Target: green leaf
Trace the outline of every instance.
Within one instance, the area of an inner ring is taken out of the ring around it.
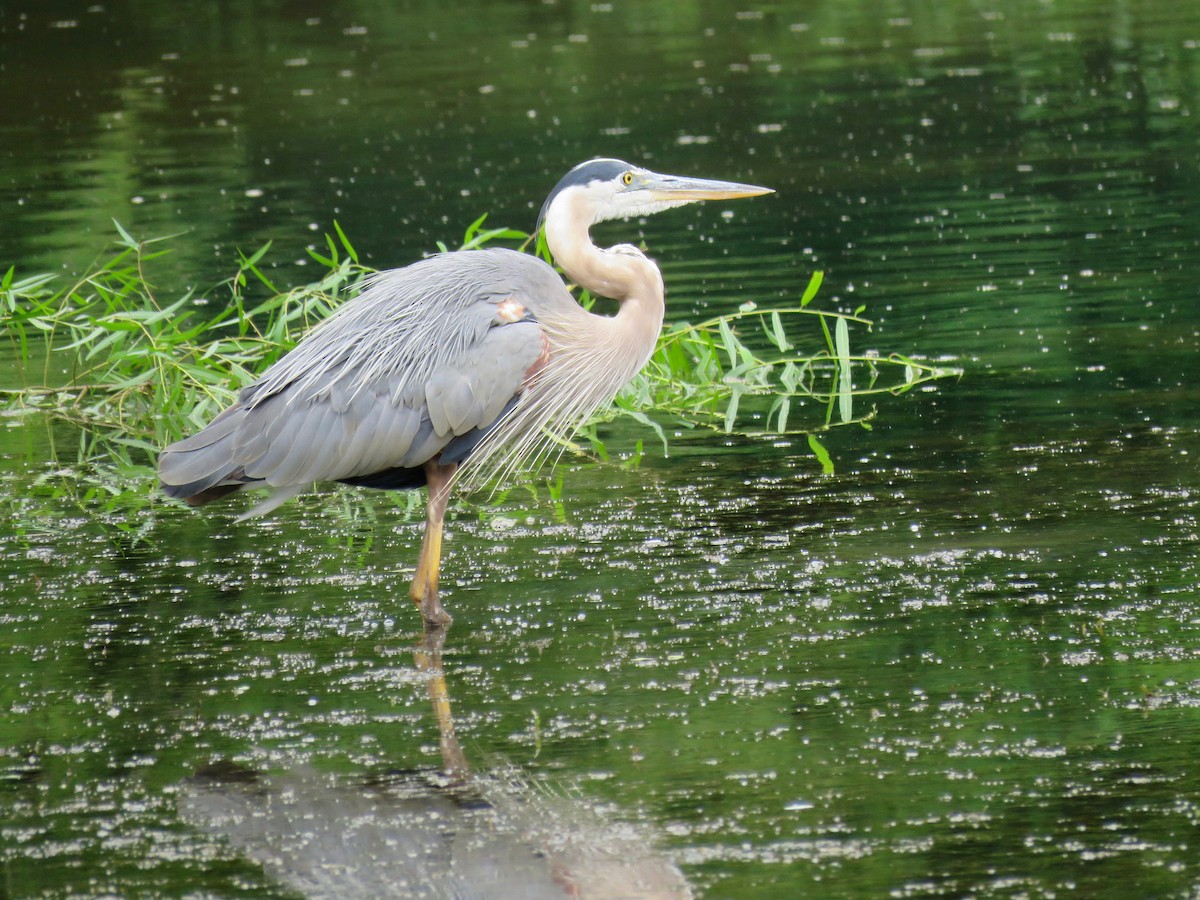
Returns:
[[[737,366],[739,343],[732,330],[726,318],[721,318],[718,323],[718,328],[722,343],[729,360],[729,365],[731,369]]]
[[[799,385],[801,377],[801,371],[793,362],[789,361],[784,364],[780,376],[780,382],[785,391],[789,393],[794,393]]]
[[[248,269],[253,268],[269,251],[272,245],[272,241],[267,241],[265,244],[249,257],[247,257],[239,251],[239,255],[241,258],[241,264]]]
[[[726,408],[724,420],[724,429],[727,434],[732,433],[734,425],[736,421],[737,413],[743,391],[739,385],[734,385]]]
[[[637,410],[627,409],[623,412],[631,418],[643,425],[650,428],[657,436],[662,444],[664,456],[669,455],[669,449],[667,437],[664,430],[660,424],[651,419],[644,413]]]
[[[324,236],[326,244],[329,249],[331,262],[328,268],[335,268],[339,263],[339,256],[336,244],[332,236],[327,233]]]
[[[484,213],[469,226],[465,231],[463,240],[464,246],[470,243],[488,217],[488,213]]]
[[[119,243],[131,249],[137,249],[139,244],[121,225],[115,218],[112,221],[120,237]]]
[[[837,390],[839,415],[842,422],[847,424],[853,417],[853,396],[852,363],[850,359],[850,351],[848,325],[844,318],[838,318],[835,327],[835,343],[839,377]]]
[[[835,469],[831,456],[819,440],[812,433],[807,436],[808,446],[822,468],[822,473],[826,475],[834,475]]]
[[[786,395],[780,395],[776,400],[771,412],[776,416],[776,424],[775,429],[777,433],[782,434],[786,433],[791,404],[791,398]]]
[[[306,247],[307,254],[318,263],[328,268],[334,268],[336,264],[333,258],[322,256],[315,248],[311,247]]]
[[[824,275],[823,271],[817,271],[813,273],[801,299],[800,304],[801,309],[807,307],[817,294],[823,282]]]
[[[338,237],[344,249],[354,263],[359,265],[359,258],[355,249],[343,231],[336,218],[333,222],[333,226]]]
[[[788,341],[783,325],[781,317],[778,311],[772,310],[770,316],[771,328],[769,332],[773,343],[778,348],[780,352],[786,352],[793,348],[793,344]]]

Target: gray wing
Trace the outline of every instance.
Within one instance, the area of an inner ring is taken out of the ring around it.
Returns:
[[[348,480],[371,483],[368,476],[391,470],[417,469],[457,439],[463,448],[497,421],[523,389],[527,374],[546,349],[542,329],[531,315],[513,321],[511,300],[523,307],[537,306],[552,291],[567,296],[561,281],[549,267],[525,254],[496,250],[446,254],[379,275],[367,289],[309,335],[200,432],[166,448],[159,458],[159,477],[167,494],[202,502],[243,486],[271,486],[279,490],[255,512],[266,512],[317,480]],[[420,475],[409,486],[424,482]]]

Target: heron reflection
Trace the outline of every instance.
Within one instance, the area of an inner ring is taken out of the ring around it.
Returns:
[[[304,767],[268,776],[228,763],[207,767],[185,785],[180,803],[184,820],[220,837],[282,885],[307,897],[332,898],[420,897],[425,898],[572,898],[674,900],[693,896],[679,869],[653,849],[643,830],[616,821],[563,792],[535,785],[511,767],[474,772],[455,733],[442,661],[443,629],[430,629],[416,650],[415,662],[425,678],[440,737],[441,769],[394,773],[365,782],[346,783]]]

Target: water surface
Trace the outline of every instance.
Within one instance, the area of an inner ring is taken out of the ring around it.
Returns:
[[[776,196],[603,227],[603,240],[644,239],[666,274],[672,317],[793,301],[814,268],[826,271],[825,304],[865,308],[876,325],[864,345],[955,360],[963,379],[881,403],[873,427],[829,434],[838,474],[824,478],[803,445],[681,432],[637,467],[568,460],[561,503],[543,486],[455,507],[446,551],[445,600],[456,618],[443,658],[459,741],[499,817],[539,816],[564,834],[618,836],[626,829],[705,897],[1194,895],[1198,889],[1200,618],[1195,604],[1199,433],[1193,373],[1200,330],[1194,275],[1200,242],[1200,14],[1184,3],[1006,2],[981,6],[845,3],[807,5],[510,3],[382,9],[378,5],[185,7],[137,2],[0,13],[2,268],[78,271],[111,240],[113,217],[142,237],[184,232],[156,277],[167,294],[217,284],[242,250],[274,240],[272,278],[298,284],[311,272],[303,250],[337,219],[373,265],[402,265],[488,211],[495,222],[530,228],[546,191],[569,165],[593,155],[619,155],[663,170],[771,184]],[[0,543],[4,884],[11,895],[319,893],[245,798],[287,795],[282,821],[341,817],[367,842],[322,849],[345,897],[396,863],[376,840],[408,833],[411,796],[470,833],[470,814],[438,778],[441,737],[414,649],[420,635],[405,590],[421,527],[401,503],[378,503],[373,521],[335,491],[304,497],[265,523],[234,525],[229,516],[59,489],[81,476],[71,427],[22,417],[0,431],[7,521]],[[238,815],[203,816],[195,774],[222,761],[264,789],[218,794]],[[605,434],[619,459],[643,436],[624,425]],[[262,825],[254,841],[230,821]]]

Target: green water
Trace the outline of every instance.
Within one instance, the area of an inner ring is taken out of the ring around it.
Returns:
[[[605,434],[619,457],[640,437],[650,451],[639,467],[572,461],[564,465],[562,502],[521,490],[453,510],[444,568],[445,600],[454,617],[443,668],[463,752],[476,772],[515,779],[513,797],[486,794],[516,848],[538,827],[624,848],[616,834],[633,827],[653,860],[671,862],[699,896],[734,897],[1193,896],[1200,890],[1200,612],[1197,603],[1199,409],[1193,371],[1200,341],[1200,12],[1189,3],[276,5],[79,4],[0,14],[0,269],[77,269],[102,251],[116,219],[143,236],[186,231],[158,277],[168,295],[228,275],[237,250],[274,240],[277,282],[303,281],[304,247],[336,218],[375,265],[401,265],[477,218],[530,228],[546,191],[568,166],[593,155],[617,155],[675,172],[774,185],[778,194],[725,207],[679,210],[636,225],[605,225],[601,240],[644,239],[666,274],[671,315],[685,318],[752,299],[763,306],[792,300],[818,267],[826,272],[825,303],[866,307],[875,330],[856,339],[884,350],[946,357],[966,373],[959,381],[881,403],[872,428],[827,436],[839,471],[823,478],[802,443],[675,435],[668,459],[628,425]],[[63,495],[61,481],[85,477],[69,425],[13,417],[0,429],[0,891],[9,895],[421,895],[397,847],[419,830],[405,796],[443,816],[438,834],[466,831],[431,772],[440,766],[439,733],[414,652],[420,629],[405,594],[421,526],[399,504],[381,503],[372,522],[334,492],[308,495],[263,523],[234,524],[224,510],[203,513],[84,492]],[[217,760],[264,773],[248,800],[218,785],[208,806],[192,775]]]

